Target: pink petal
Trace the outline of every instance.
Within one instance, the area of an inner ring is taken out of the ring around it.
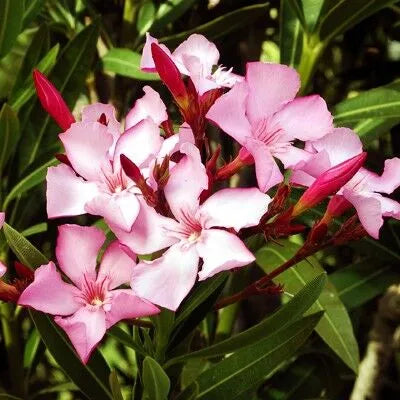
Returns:
[[[265,192],[277,184],[283,181],[283,176],[270,151],[269,147],[264,143],[256,139],[248,138],[245,144],[246,149],[251,153],[255,161],[256,174],[258,185],[261,191]]]
[[[207,40],[203,35],[197,34],[191,34],[188,39],[183,42],[176,48],[172,54],[173,59],[182,73],[190,74],[184,71],[187,69],[186,62],[189,58],[197,58],[201,64],[204,76],[210,75],[212,71],[212,67],[218,63],[219,57],[219,52],[215,44]]]
[[[305,171],[301,170],[294,170],[291,175],[290,180],[291,184],[305,187],[309,187],[310,186],[314,183],[315,179],[314,177],[306,173]]]
[[[171,52],[169,50],[165,45],[161,44],[159,44],[158,40],[154,38],[148,33],[146,33],[146,41],[143,49],[141,61],[140,66],[141,70],[145,71],[146,72],[157,72],[154,62],[151,50],[151,44],[154,43],[158,44],[164,51],[166,53],[170,56],[171,56]]]
[[[246,79],[249,89],[249,95],[247,105],[247,114],[253,124],[260,120],[272,115],[280,109],[287,102],[294,99],[300,87],[300,80],[299,76],[295,70],[284,65],[259,62],[251,62],[247,63],[246,74]]]
[[[300,176],[300,172],[304,173],[303,178],[308,176],[307,180],[309,181],[309,184],[304,184],[304,186],[310,186],[314,181],[316,177],[317,177],[332,167],[328,154],[326,150],[322,150],[312,156],[308,162],[304,165],[299,166],[299,171],[295,166],[295,170],[291,178],[291,182],[298,184],[303,184],[298,180],[298,176]]]
[[[172,212],[178,220],[182,212],[195,212],[199,204],[199,197],[203,190],[208,188],[208,177],[204,166],[202,163],[199,151],[195,146],[190,143],[184,143],[180,149],[180,153],[186,154],[172,170],[167,184],[164,190],[165,196]]]
[[[0,229],[1,229],[5,221],[5,214],[4,212],[0,212]]]
[[[385,161],[384,171],[381,176],[369,171],[364,171],[368,173],[368,178],[367,182],[369,187],[373,190],[379,192],[390,194],[391,193],[400,186],[400,159],[396,157]]]
[[[108,159],[107,154],[109,149],[113,143],[113,136],[109,134],[106,126],[96,122],[81,122],[72,124],[70,128],[64,133],[60,134],[59,136],[65,148],[67,157],[76,172],[87,180],[98,181],[102,175],[102,170],[107,164]]]
[[[199,258],[195,246],[184,246],[179,243],[169,249],[159,258],[150,262],[142,262],[138,264],[134,271],[131,285],[134,292],[138,296],[158,305],[169,309],[175,311],[192,288],[196,280]]]
[[[302,140],[315,140],[320,138],[332,131],[333,126],[332,122],[333,118],[331,114],[328,110],[325,101],[317,95],[303,97],[297,98],[283,106],[272,118],[272,123],[276,122],[284,131],[290,137]]]
[[[80,215],[86,213],[85,207],[86,203],[93,199],[99,192],[96,183],[86,181],[82,178],[77,176],[75,172],[68,165],[61,164],[57,166],[48,168],[46,180],[47,184],[46,199],[47,197],[47,210],[48,218],[53,218]]]
[[[102,230],[95,227],[90,227],[66,224],[58,227],[59,234],[57,238],[56,255],[59,265],[62,270],[78,287],[82,287],[81,283],[84,279],[85,274],[93,280],[96,278],[96,264],[98,253],[105,240],[105,236]]]
[[[207,199],[200,207],[199,212],[203,227],[207,229],[217,226],[218,227],[233,228],[237,231],[243,228],[258,225],[262,216],[267,211],[271,198],[263,193],[258,188],[228,188],[220,190]]]
[[[135,222],[130,233],[127,232],[115,226],[110,225],[111,230],[113,231],[120,242],[128,247],[137,254],[148,254],[170,246],[179,240],[166,234],[167,230],[172,230],[177,227],[178,223],[172,219],[164,217],[157,213],[152,207],[148,206],[144,200],[139,198],[140,204],[140,210]]]
[[[55,321],[67,334],[79,356],[84,364],[87,363],[91,354],[103,337],[106,331],[106,322],[105,313],[102,308],[89,307],[85,307],[78,310],[73,316],[65,318],[57,317],[56,316]]]
[[[110,132],[116,141],[120,135],[120,124],[117,120],[115,116],[115,108],[111,104],[96,103],[85,106],[82,111],[82,122],[100,122],[100,118],[103,113],[106,118],[107,127],[109,134]]]
[[[110,290],[127,283],[130,283],[133,270],[136,265],[135,261],[136,257],[132,258],[124,251],[121,244],[115,239],[107,248],[104,253],[99,269],[97,281],[100,281],[106,277],[110,278],[109,287]]]
[[[134,295],[132,290],[121,289],[112,291],[111,309],[106,314],[106,319],[107,329],[122,320],[127,319],[131,319],[158,314],[161,310],[149,302]]]
[[[383,223],[381,204],[377,198],[371,196],[371,197],[361,195],[353,191],[348,189],[343,189],[343,196],[351,203],[352,203],[356,210],[360,221],[364,228],[368,233],[371,236],[376,239],[380,238],[379,237],[379,231]]]
[[[202,269],[199,273],[199,280],[204,280],[214,275],[219,272],[248,265],[255,260],[254,255],[249,251],[241,240],[235,235],[226,231],[218,229],[210,229],[208,230],[203,230],[200,237],[196,243],[196,247],[199,254],[203,261]]]
[[[313,154],[305,150],[304,150],[291,145],[283,150],[274,151],[273,155],[280,160],[283,164],[285,169],[292,168],[296,169],[300,167],[309,161],[313,156]]]
[[[121,191],[123,192],[113,194],[103,193],[95,197],[85,205],[85,211],[93,215],[99,215],[105,218],[108,223],[126,231],[130,231],[139,213],[140,205],[137,199],[137,195],[129,192],[128,190]]]
[[[382,215],[386,217],[392,217],[398,219],[400,219],[400,203],[396,201],[386,197],[379,195],[379,200],[381,204]]]
[[[0,263],[0,278],[6,273],[7,269],[7,268],[3,262],[1,260]]]
[[[54,262],[42,266],[35,270],[34,281],[24,290],[19,299],[18,304],[24,306],[31,307],[37,310],[54,315],[66,316],[75,313],[82,305],[80,298],[80,291],[74,286],[63,281],[59,272],[57,272]]]
[[[164,121],[168,120],[168,116],[165,105],[161,99],[159,94],[149,86],[144,86],[142,90],[146,93],[142,98],[138,99],[133,107],[129,112],[126,117],[125,130],[127,130],[135,125],[143,119],[150,118],[156,125],[160,125]]]
[[[160,150],[157,157],[157,161],[161,162],[163,158],[167,155],[171,155],[179,150],[182,144],[187,142],[190,143],[195,144],[194,136],[192,131],[188,124],[184,123],[179,127],[179,133],[172,136],[164,140]],[[170,166],[172,165],[172,161],[170,161]]]
[[[248,87],[246,82],[241,82],[234,85],[232,89],[217,99],[206,115],[206,117],[221,129],[241,144],[244,145],[247,137],[252,135],[251,132],[251,127],[246,115],[246,103],[248,96]]]
[[[334,128],[332,132],[320,139],[312,142],[309,142],[313,150],[317,152],[325,152],[328,156],[330,164],[329,167],[334,166],[359,154],[362,152],[362,143],[357,134],[349,128]]]
[[[118,170],[120,167],[120,155],[123,154],[127,157],[140,168],[145,167],[151,158],[157,155],[162,145],[163,140],[160,134],[159,127],[150,119],[144,119],[123,133],[118,141],[116,145],[114,157],[114,170]]]

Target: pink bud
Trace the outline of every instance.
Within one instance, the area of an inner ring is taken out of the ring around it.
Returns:
[[[326,213],[330,215],[332,217],[338,217],[341,215],[351,207],[353,205],[342,196],[340,195],[335,195],[329,201]]]
[[[160,46],[155,43],[151,43],[151,48],[152,56],[158,73],[161,79],[169,89],[176,101],[181,108],[186,109],[188,105],[188,96],[187,92],[186,87],[181,76],[181,74],[172,59],[162,50]]]
[[[76,121],[61,95],[51,82],[39,71],[35,69],[33,72],[33,77],[36,90],[38,96],[42,106],[61,128],[65,131]]]
[[[294,207],[292,215],[296,216],[308,209],[314,206],[327,197],[335,193],[343,187],[355,174],[362,166],[368,153],[364,152],[333,167],[321,174],[309,188],[304,193]]]

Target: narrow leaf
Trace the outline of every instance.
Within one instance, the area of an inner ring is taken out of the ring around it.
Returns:
[[[0,114],[0,177],[7,163],[13,155],[16,149],[17,144],[20,137],[20,130],[19,121],[17,116],[10,106],[5,103],[1,109]]]
[[[170,381],[167,375],[164,371],[162,367],[152,358],[147,356],[144,360],[143,365],[143,379],[144,391],[148,398],[152,400],[167,400],[170,388]]]
[[[0,3],[0,59],[4,56],[10,51],[14,44],[18,35],[21,31],[24,8],[24,0],[2,0]]]
[[[107,334],[111,337],[115,339],[119,342],[125,346],[129,347],[143,355],[147,355],[142,346],[135,341],[131,336],[119,327],[115,325],[107,331]]]
[[[40,12],[45,3],[46,0],[24,0],[24,5],[25,5],[24,9],[22,25],[23,25],[23,29],[27,28],[29,25],[36,17]]]
[[[109,378],[109,382],[113,397],[113,400],[124,400],[121,391],[121,387],[119,383],[117,374],[115,370],[113,370],[110,375]]]
[[[142,72],[140,69],[140,63],[141,55],[129,49],[123,48],[111,48],[105,55],[102,59],[102,63],[104,70],[110,72],[115,73],[119,75],[131,78],[141,80],[159,80],[159,74]]]
[[[313,312],[323,310],[325,313],[315,330],[327,344],[352,370],[357,371],[359,360],[358,344],[355,338],[351,322],[346,309],[340,299],[333,285],[328,281],[318,300],[308,312]],[[316,276],[322,273],[323,269],[314,257],[309,257],[308,261],[303,261],[278,276],[275,281],[284,285],[286,291],[292,294],[296,294],[305,284]],[[260,249],[256,255],[256,262],[267,274],[292,257],[298,251],[299,246],[286,240],[279,244],[271,244]]]

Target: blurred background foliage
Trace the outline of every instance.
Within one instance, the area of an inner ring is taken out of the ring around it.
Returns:
[[[35,244],[47,257],[51,257],[57,225],[73,219],[46,221],[44,181],[47,167],[56,163],[54,155],[62,150],[57,137],[59,129],[43,110],[36,99],[31,75],[34,67],[45,73],[60,91],[78,119],[81,106],[97,101],[114,104],[121,119],[141,94],[143,85],[148,84],[159,90],[166,103],[170,103],[170,96],[155,74],[143,74],[139,68],[140,55],[147,30],[172,49],[194,32],[202,33],[216,43],[221,55],[220,63],[243,75],[247,61],[280,62],[297,68],[302,78],[302,94],[317,93],[326,99],[338,126],[350,126],[359,134],[369,153],[367,165],[380,173],[385,158],[400,156],[400,6],[396,0],[272,0],[268,2],[236,0],[0,0],[0,208],[7,211],[9,224]],[[323,270],[328,272],[329,282],[319,300],[319,307],[328,311],[305,346],[268,375],[263,382],[237,398],[258,399],[348,399],[355,380],[360,355],[364,355],[378,300],[390,285],[400,281],[400,229],[397,221],[392,221],[383,228],[381,242],[366,239],[349,246],[326,250],[279,277],[286,291],[284,302]],[[17,393],[15,380],[23,379],[28,399],[84,399],[78,378],[71,379],[71,366],[60,365],[62,358],[47,350],[31,320],[17,309],[13,323],[25,345],[20,369],[15,377],[10,374],[12,360],[7,359],[5,348],[7,339],[3,332],[0,341],[0,391]],[[216,313],[208,313],[197,329],[196,337],[200,344],[211,344],[254,324],[277,307],[280,299],[270,296],[249,300]],[[133,349],[122,345],[133,328],[121,323],[118,335],[109,337],[101,349],[104,357],[117,374],[111,376],[114,398],[118,400],[119,380],[124,397],[138,392],[137,365],[138,358]],[[227,294],[234,292],[265,271],[269,271],[293,255],[303,238],[299,236],[292,240],[260,247],[256,240],[250,244],[257,253],[257,264],[233,275],[224,289]],[[395,349],[388,370],[380,377],[384,399],[400,398],[400,351]],[[184,388],[210,366],[212,359],[194,359],[185,364],[181,381],[173,384]],[[214,135],[217,141],[223,141],[226,161],[234,154],[234,146],[227,137]],[[12,260],[4,233],[0,234],[0,256]],[[143,329],[135,328],[134,332],[145,349],[151,340]],[[305,223],[319,217],[318,210],[304,217]],[[96,223],[95,219],[80,217],[73,220],[82,223]],[[3,316],[11,313],[8,305],[2,304]],[[0,399],[14,398],[0,393]]]

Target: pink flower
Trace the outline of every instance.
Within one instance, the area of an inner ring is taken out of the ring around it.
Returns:
[[[159,312],[158,308],[134,295],[130,289],[115,289],[130,281],[136,262],[124,252],[116,241],[112,242],[103,255],[98,272],[96,272],[96,261],[99,251],[105,240],[105,236],[102,231],[94,227],[83,227],[76,225],[61,225],[59,229],[56,251],[57,259],[61,270],[71,280],[72,284],[63,281],[53,262],[43,265],[36,270],[34,280],[24,291],[19,298],[19,304],[56,316],[54,321],[67,333],[83,363],[87,362],[91,353],[102,339],[107,329],[121,320],[153,315]]]
[[[51,82],[39,71],[35,69],[33,72],[33,78],[37,94],[42,105],[42,106],[50,115],[61,128],[64,132],[76,121],[61,95]]]
[[[5,221],[5,214],[4,212],[0,212],[0,229],[1,229]]]
[[[129,232],[138,214],[140,205],[137,196],[141,192],[131,179],[127,177],[120,164],[120,155],[123,154],[145,173],[149,174],[149,166],[154,164],[154,159],[167,148],[172,151],[179,140],[179,134],[163,141],[158,125],[167,117],[165,106],[156,92],[149,87],[145,87],[145,96],[137,101],[127,118],[127,129],[121,136],[119,124],[114,115],[114,110],[111,105],[97,104],[86,107],[82,113],[82,121],[72,124],[70,128],[59,136],[64,145],[68,163],[49,168],[47,175],[47,212],[49,218],[78,215],[86,213],[103,216],[107,221]]]
[[[169,247],[161,257],[151,262],[141,262],[135,269],[132,282],[132,288],[137,295],[166,308],[176,310],[195,283],[198,271],[199,259],[203,260],[202,268],[198,275],[200,280],[206,279],[221,271],[244,266],[254,261],[254,257],[235,233],[242,228],[258,225],[261,217],[267,210],[270,198],[256,188],[236,189],[224,189],[217,192],[200,205],[199,200],[200,195],[208,186],[208,179],[205,168],[201,162],[199,150],[189,142],[181,145],[180,152],[185,155],[172,170],[164,192],[174,219],[161,216],[152,208],[143,204],[130,234],[110,226],[120,241],[136,252],[142,254],[151,253]]]
[[[322,137],[332,130],[332,117],[323,99],[317,95],[295,98],[300,86],[300,78],[294,69],[283,65],[258,62],[247,63],[246,81],[238,83],[227,93],[221,96],[208,111],[206,117],[217,125],[241,144],[254,159],[258,184],[262,191],[266,191],[284,179],[273,157],[280,159],[283,163],[285,168],[290,168],[303,161],[308,155],[306,151],[293,146],[293,141],[297,139],[304,140],[314,140]]]
[[[171,53],[167,47],[161,44],[147,33],[146,39],[146,43],[144,47],[141,62],[141,69],[150,72],[162,72],[157,69],[153,59],[152,48],[152,44],[155,43],[171,58],[179,72],[190,77],[199,95],[203,95],[207,91],[223,87],[231,87],[237,82],[242,80],[242,77],[232,73],[231,69],[227,70],[223,67],[219,66],[213,71],[214,67],[218,65],[219,57],[219,53],[215,45],[203,36],[198,34],[192,34],[188,39],[183,42]],[[168,71],[173,71],[170,67]]]
[[[400,220],[400,203],[381,195],[380,193],[391,194],[400,184],[400,158],[394,158],[385,161],[384,173],[380,176],[363,168],[337,193],[343,197],[341,201],[337,200],[330,208],[334,206],[344,210],[346,206],[346,201],[350,202],[355,208],[361,223],[367,232],[374,238],[378,238],[380,229],[383,224],[383,217],[389,216]],[[305,148],[314,153],[311,158],[294,173],[291,179],[293,183],[308,186],[312,184],[318,176],[329,168],[337,165],[344,160],[361,153],[362,145],[358,136],[348,128],[336,128],[333,132],[321,139],[314,142],[307,143]]]

